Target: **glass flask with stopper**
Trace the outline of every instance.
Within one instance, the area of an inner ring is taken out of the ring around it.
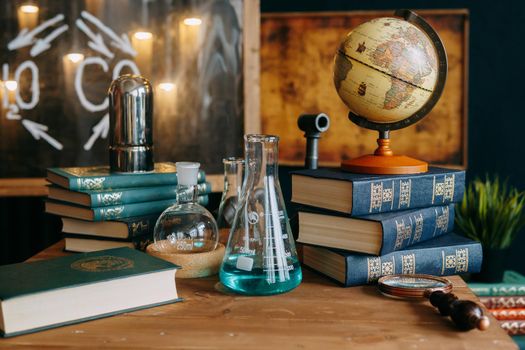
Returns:
[[[224,258],[220,270],[220,280],[228,288],[238,293],[250,295],[267,295],[287,292],[298,286],[303,278],[280,186],[278,175],[278,137],[267,135],[245,135],[245,141],[246,161],[245,166],[245,177],[242,189],[242,193],[236,211]]]
[[[176,165],[178,182],[177,187],[177,203],[167,208],[160,216],[156,223],[154,230],[154,240],[155,250],[163,254],[186,254],[208,252],[216,249],[218,242],[218,229],[216,221],[210,212],[205,208],[197,203],[198,192],[197,181],[200,164],[193,162],[177,162]]]
[[[217,221],[219,229],[219,241],[224,244],[227,243],[230,231],[234,220],[236,207],[239,202],[242,187],[244,164],[244,158],[229,157],[223,159],[224,169],[224,187],[220,204],[218,211]]]

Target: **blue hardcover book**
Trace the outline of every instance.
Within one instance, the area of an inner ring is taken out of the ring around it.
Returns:
[[[52,183],[68,189],[76,191],[81,190],[97,190],[123,188],[171,185],[173,186],[177,184],[177,176],[175,163],[165,162],[163,163],[156,163],[154,171],[149,173],[141,173],[137,174],[133,173],[128,174],[118,173],[111,173],[108,166],[73,167],[63,168],[51,168],[47,169],[47,180]],[[201,169],[198,176],[198,182],[205,182],[205,173]]]
[[[52,199],[75,204],[92,208],[144,202],[156,201],[170,199],[176,199],[176,192],[177,186],[161,186],[145,187],[127,188],[108,190],[89,190],[73,191],[57,186],[50,186],[48,198]],[[197,184],[199,195],[206,195],[211,193],[211,185],[208,181]]]
[[[96,221],[104,221],[150,214],[161,212],[170,206],[176,203],[176,199],[168,199],[170,200],[165,200],[149,202],[127,204],[123,205],[92,208],[78,206],[64,202],[55,201],[51,200],[47,200],[45,204],[45,212],[52,214],[85,220]],[[204,206],[208,204],[208,195],[198,197],[198,203]]]
[[[454,204],[440,206],[394,212],[375,214],[359,217],[352,217],[348,215],[307,208],[300,208],[298,213],[299,229],[298,242],[321,246],[377,255],[382,255],[406,248],[415,244],[426,241],[452,231],[454,226]]]
[[[175,273],[179,267],[172,263],[129,248],[120,248],[81,254],[40,261],[0,266],[0,331],[0,335],[8,337],[117,314],[179,301],[175,281]]]
[[[458,235],[452,233],[424,242],[420,243],[407,249],[380,256],[375,256],[359,253],[354,253],[342,250],[307,245],[303,246],[303,263],[308,266],[336,280],[346,286],[362,285],[376,282],[379,277],[394,274],[428,274],[438,276],[443,276],[467,273],[475,273],[480,271],[482,259],[482,248],[480,243]]]
[[[341,212],[356,216],[441,205],[445,205],[460,201],[463,196],[465,184],[465,171],[433,167],[430,167],[427,173],[408,175],[375,175],[348,173],[337,169],[329,169],[301,170],[292,172],[292,202]]]

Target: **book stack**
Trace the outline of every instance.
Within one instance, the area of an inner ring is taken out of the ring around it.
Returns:
[[[525,310],[525,276],[513,271],[505,271],[502,283],[469,283],[468,285],[490,312],[499,322],[501,327],[511,336],[523,336],[514,340],[520,340],[522,344],[525,344]]]
[[[300,205],[298,212],[298,242],[303,243],[303,263],[308,266],[348,286],[372,283],[382,276],[393,274],[428,274],[441,276],[479,271],[482,257],[481,244],[452,233],[454,222],[454,203],[462,199],[465,186],[465,171],[431,167],[427,173],[411,175],[373,175],[355,174],[332,169],[299,170],[292,173],[292,202]]]
[[[154,173],[128,174],[110,173],[108,166],[64,168],[50,168],[47,172],[47,179],[51,184],[45,206],[45,212],[61,216],[66,250],[76,252],[87,252],[126,246],[133,248],[144,249],[151,241],[156,220],[166,208],[176,203],[177,172],[174,163],[156,163]],[[211,191],[211,185],[205,181],[205,173],[200,170],[198,178],[198,202],[203,205],[208,204],[208,195]]]

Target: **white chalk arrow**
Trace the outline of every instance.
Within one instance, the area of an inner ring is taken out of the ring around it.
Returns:
[[[27,129],[36,140],[43,139],[47,142],[53,147],[59,150],[63,150],[63,145],[45,132],[49,129],[46,125],[40,124],[23,118],[22,122],[23,126]]]
[[[127,35],[123,33],[120,38],[112,29],[108,27],[101,21],[96,17],[86,11],[82,11],[81,16],[88,21],[99,28],[103,32],[110,37],[112,41],[111,44],[119,49],[124,52],[132,56],[136,56],[137,52],[133,48],[131,44]]]
[[[88,141],[85,143],[84,148],[88,152],[92,147],[94,143],[99,137],[104,138],[106,138],[108,134],[109,128],[109,115],[107,112],[102,119],[92,128],[93,132]]]
[[[7,47],[11,51],[27,46],[29,46],[33,44],[35,36],[49,27],[50,27],[65,19],[63,14],[59,14],[54,17],[44,22],[30,31],[26,28],[22,29],[16,37],[8,43]]]
[[[114,58],[114,55],[107,47],[104,42],[102,35],[98,34],[94,34],[90,29],[81,19],[76,19],[76,26],[90,39],[92,40],[88,41],[88,46],[92,49],[99,52],[104,55],[110,59]]]
[[[33,57],[37,56],[51,47],[50,43],[60,35],[68,30],[68,25],[63,25],[53,31],[43,39],[38,39],[31,49],[29,54]]]

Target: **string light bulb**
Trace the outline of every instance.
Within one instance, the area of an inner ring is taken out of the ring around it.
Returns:
[[[80,53],[70,53],[66,55],[68,60],[69,60],[74,63],[77,63],[83,60],[84,59],[84,55]]]
[[[39,11],[39,7],[35,5],[26,5],[28,4],[20,6],[21,13],[22,12],[28,14],[32,14],[40,12]]]
[[[166,82],[162,82],[164,83],[159,83],[158,86],[160,89],[166,92],[169,92],[174,90],[176,86],[174,83]]]
[[[198,26],[202,24],[202,20],[200,18],[194,17],[188,17],[190,18],[185,18],[183,21],[184,24],[188,26]]]
[[[18,83],[16,81],[12,80],[8,80],[4,82],[5,87],[10,91],[16,91],[17,87],[18,87]]]
[[[153,35],[151,32],[142,31],[138,31],[134,33],[134,37],[138,40],[148,40],[152,39]]]

